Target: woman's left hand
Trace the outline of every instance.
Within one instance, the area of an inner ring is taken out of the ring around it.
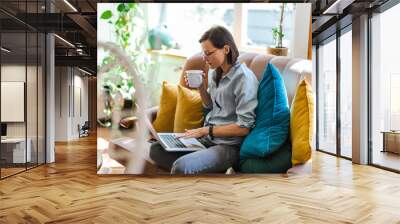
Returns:
[[[204,136],[208,134],[208,128],[206,127],[202,127],[200,128],[188,130],[185,129],[185,133],[183,133],[177,137],[180,138],[199,138]]]

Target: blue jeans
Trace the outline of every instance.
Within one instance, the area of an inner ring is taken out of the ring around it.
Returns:
[[[152,143],[150,150],[150,158],[161,168],[169,171],[173,174],[190,174],[213,173],[224,173],[228,168],[237,166],[239,159],[239,153],[240,145],[216,145],[209,141],[206,137],[197,139],[208,148],[193,152],[167,152],[158,142]]]

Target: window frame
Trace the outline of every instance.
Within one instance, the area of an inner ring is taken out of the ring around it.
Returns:
[[[345,26],[338,29],[333,33],[325,38],[320,40],[315,44],[316,48],[316,91],[316,133],[316,151],[322,152],[331,155],[348,160],[352,161],[352,158],[342,155],[341,150],[341,121],[340,117],[341,109],[340,110],[341,99],[340,95],[341,95],[340,89],[341,81],[340,76],[341,78],[340,53],[340,41],[341,36],[348,32],[352,32],[352,24],[351,22]],[[318,109],[320,101],[320,94],[318,94],[318,89],[320,84],[319,67],[319,46],[330,42],[332,41],[336,41],[336,59],[335,63],[336,65],[336,152],[334,153],[328,151],[320,148],[319,137],[319,121],[320,123],[319,113]]]
[[[24,141],[25,162],[21,170],[8,174],[4,175],[3,168],[0,162],[0,180],[8,178],[30,170],[46,164],[48,163],[48,152],[47,127],[48,123],[47,118],[47,87],[48,83],[47,80],[48,70],[47,66],[48,56],[48,46],[49,42],[47,32],[42,31],[22,22],[23,29],[14,31],[4,30],[0,30],[0,46],[2,46],[2,36],[6,34],[17,34],[24,35],[24,48],[20,51],[25,53],[21,59],[23,59],[25,63],[20,65],[24,66],[25,77],[24,86],[24,122],[20,123],[24,125],[24,133],[21,137]],[[37,88],[33,93],[37,101],[32,105],[36,106],[35,115],[36,122],[31,120],[32,117],[28,117],[28,107],[27,86],[29,84],[28,75],[28,65],[35,66],[35,71],[29,74],[36,78],[36,82],[32,87]],[[32,125],[31,130],[36,131],[35,135],[30,135],[32,145],[35,138],[36,138],[36,149],[35,146],[31,148],[31,157],[36,152],[36,154],[35,161],[28,162],[28,155],[27,151],[28,145],[28,125]],[[32,62],[28,62],[28,48],[30,48],[28,40],[29,39],[28,34],[32,34],[37,39],[31,44],[35,47],[31,48],[35,51],[36,58]],[[39,66],[42,66],[41,74],[43,91],[41,94],[42,106],[40,104],[43,114],[39,114]],[[4,56],[2,51],[0,54],[0,83],[2,80],[2,74],[3,60]],[[21,22],[13,14],[3,9],[3,13],[7,14],[8,18]],[[39,134],[43,135],[42,137],[41,154],[39,158]],[[23,16],[26,18],[28,11],[27,4],[23,5],[24,9]],[[39,12],[39,1],[35,1],[36,5],[36,12],[33,13]],[[39,121],[43,126],[40,134],[39,132]],[[1,158],[2,148],[0,144],[0,156]],[[46,7],[45,12],[48,12],[48,7]],[[39,59],[41,55],[41,62]],[[0,110],[2,109],[0,104]]]
[[[326,153],[338,157],[364,164],[363,159],[364,153],[366,153],[367,157],[365,164],[371,166],[381,169],[397,173],[400,173],[400,171],[392,168],[377,164],[372,163],[373,156],[372,115],[372,40],[372,29],[371,29],[373,13],[382,13],[400,3],[398,0],[389,0],[377,7],[372,9],[366,10],[356,16],[366,16],[366,33],[359,33],[361,29],[364,32],[364,21],[357,21],[355,24],[360,27],[353,27],[353,21],[357,18],[349,14],[341,18],[334,24],[330,27],[326,29],[313,38],[313,46],[316,50],[315,57],[316,62],[315,66],[316,70],[315,72],[316,80],[316,89],[318,89],[319,82],[318,67],[319,67],[318,60],[318,52],[319,44],[328,38],[339,29],[342,29],[351,24],[352,26],[352,31],[355,30],[358,39],[359,45],[363,46],[365,43],[360,39],[365,39],[367,48],[365,49],[366,53],[365,60],[363,55],[358,55],[358,60],[352,57],[352,61],[357,60],[358,66],[362,66],[364,68],[356,68],[356,70],[361,70],[365,69],[366,75],[365,80],[359,77],[354,81],[361,83],[358,87],[365,88],[367,93],[366,98],[366,108],[367,124],[365,125],[367,129],[365,139],[364,137],[364,133],[360,130],[355,131],[353,127],[353,139],[356,132],[357,141],[360,140],[359,144],[355,150],[352,144],[352,152],[358,154],[357,157],[349,158],[329,153],[319,149],[318,140],[319,135],[318,124],[319,120],[318,113],[316,113],[316,145],[316,151]],[[364,99],[356,98],[356,101],[351,104],[360,104],[364,103]],[[318,107],[319,101],[318,97],[319,97],[318,91],[316,91],[316,107]],[[360,113],[361,120],[364,115]],[[358,53],[363,54],[365,53],[360,51]],[[353,102],[354,100],[354,93],[353,95]],[[364,150],[364,145],[366,146]]]
[[[352,155],[351,157],[345,156],[342,153],[342,147],[341,149],[342,144],[341,135],[342,129],[341,108],[342,99],[341,94],[342,94],[341,89],[342,80],[341,79],[342,75],[341,58],[340,43],[339,43],[338,49],[336,53],[340,55],[337,55],[337,65],[339,69],[339,76],[340,80],[338,80],[338,88],[339,92],[338,96],[340,96],[338,101],[336,102],[340,104],[338,110],[337,109],[338,116],[338,120],[336,121],[340,123],[340,127],[337,134],[340,134],[339,138],[340,142],[339,141],[340,147],[339,152],[341,157],[350,160],[352,160]],[[349,32],[352,32],[352,24],[353,23],[349,24],[340,30],[339,31],[340,34],[338,38],[339,42],[340,42],[342,41],[340,40],[342,36]],[[351,54],[353,53],[351,50]],[[353,152],[353,150],[350,151]]]
[[[374,9],[367,12],[368,16],[367,22],[368,24],[367,36],[368,42],[368,66],[367,70],[368,84],[368,100],[367,98],[368,106],[367,114],[368,124],[368,141],[367,164],[371,166],[396,173],[400,173],[400,170],[399,170],[382,165],[373,162],[373,154],[374,150],[373,143],[373,133],[372,120],[373,116],[372,109],[373,105],[372,103],[373,97],[372,78],[373,80],[372,57],[373,52],[372,45],[372,41],[373,37],[372,32],[372,20],[375,14],[381,14],[390,9],[400,4],[398,0],[388,0],[388,1]]]
[[[248,45],[243,42],[247,35],[247,10],[245,6],[243,5],[247,3],[232,3],[233,5],[233,12],[234,16],[233,19],[232,34],[239,50],[241,51],[259,53],[265,54],[266,52],[266,47],[264,46],[254,46]],[[292,26],[294,26],[294,22],[296,19],[296,6],[294,5],[294,14],[292,22],[291,20]],[[290,53],[290,49],[293,44],[293,41],[294,37],[292,37],[289,42],[288,49],[289,47],[289,55]],[[144,6],[147,8],[147,4]],[[165,3],[159,3],[162,4],[167,4]],[[297,4],[295,3],[290,3],[292,4]]]
[[[248,45],[243,41],[247,36],[247,8],[242,6],[246,3],[234,3],[234,10],[233,31],[233,35],[235,40],[238,47],[241,51],[258,53],[262,53],[265,54],[267,48],[264,46],[254,46]],[[295,5],[293,10],[294,12],[293,20],[291,21],[292,25],[293,26],[294,26],[294,22],[296,19],[296,3],[290,3]],[[294,37],[292,37],[289,41],[289,45],[287,46],[289,49],[289,54],[291,53],[290,50],[291,46],[293,45],[293,41]],[[237,19],[240,18],[242,19]]]
[[[325,39],[319,42],[316,49],[316,62],[317,66],[316,75],[316,81],[317,85],[316,90],[317,93],[316,98],[317,103],[316,106],[316,116],[317,120],[316,125],[317,129],[316,148],[317,151],[319,151],[332,155],[337,155],[338,138],[337,133],[337,103],[338,99],[337,94],[337,85],[338,81],[337,76],[338,72],[337,67],[337,54],[335,58],[336,76],[336,109],[335,107],[336,113],[335,111],[336,117],[336,140],[335,138],[336,149],[335,153],[329,152],[328,150],[320,148],[320,143],[319,139],[320,135],[320,130],[319,125],[320,123],[319,108],[321,100],[321,96],[319,93],[319,87],[321,83],[319,71],[320,65],[319,61],[320,55],[320,47],[333,41],[336,41],[335,45],[336,53],[338,48],[339,43],[337,41],[337,35],[336,33],[331,35]]]

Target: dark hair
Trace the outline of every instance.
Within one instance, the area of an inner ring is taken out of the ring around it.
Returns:
[[[227,44],[230,48],[229,52],[227,55],[227,63],[232,65],[236,62],[239,55],[239,52],[233,38],[232,34],[225,28],[221,26],[214,26],[205,32],[202,36],[199,41],[201,43],[207,40],[209,40],[216,48],[221,49]],[[217,81],[217,87],[222,74],[222,70],[221,68],[217,68],[217,78],[216,83]]]
[[[227,56],[227,63],[230,64],[234,64],[238,58],[239,52],[235,43],[233,37],[229,31],[225,28],[221,26],[215,26],[210,29],[203,34],[199,41],[201,43],[207,40],[211,40],[210,41],[216,48],[221,49],[226,45],[230,46],[230,50]]]

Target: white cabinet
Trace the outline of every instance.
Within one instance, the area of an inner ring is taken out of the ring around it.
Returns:
[[[151,75],[154,77],[149,77],[152,89],[151,94],[151,105],[147,106],[154,106],[159,104],[159,100],[161,92],[161,88],[163,81],[167,81],[168,83],[175,84],[179,84],[179,82],[183,67],[187,57],[181,53],[176,50],[154,50],[150,52],[151,56],[154,63],[154,71]]]
[[[31,151],[32,147],[32,140],[28,137],[25,143],[25,138],[9,138],[7,139],[2,139],[1,141],[2,153],[2,157],[6,162],[7,163],[22,163],[31,162],[32,160],[32,155]],[[27,144],[26,151],[25,150],[25,144]]]

